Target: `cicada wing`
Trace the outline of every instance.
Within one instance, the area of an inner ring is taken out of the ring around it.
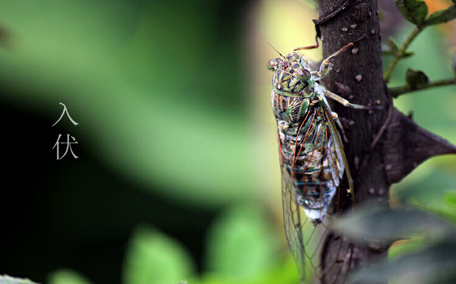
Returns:
[[[319,251],[322,246],[322,242],[327,231],[326,226],[322,223],[315,226],[312,222],[306,215],[303,208],[298,203],[298,198],[293,189],[291,176],[285,166],[281,166],[282,178],[282,191],[283,213],[285,231],[289,247],[295,260],[299,275],[301,284],[306,283],[317,283],[318,276],[318,271],[320,266]],[[311,282],[306,282],[306,280]]]
[[[295,260],[298,270],[301,283],[334,283],[328,281],[330,274],[336,284],[345,282],[345,276],[339,264],[341,258],[351,247],[342,244],[342,238],[335,241],[343,246],[340,251],[341,255],[326,255],[327,240],[330,239],[330,231],[328,225],[336,219],[338,214],[338,206],[333,207],[333,209],[328,211],[329,216],[323,218],[317,222],[308,218],[304,212],[304,208],[298,203],[303,197],[299,197],[293,185],[293,171],[289,169],[286,165],[281,165],[282,181],[282,191],[283,211],[285,230],[289,246]],[[341,190],[341,182],[344,172],[347,167],[342,143],[339,134],[332,121],[328,118],[320,130],[322,134],[325,132],[323,146],[319,148],[321,160],[321,164],[317,167],[321,176],[333,177],[325,181],[325,185],[333,185],[336,189],[334,202],[339,202],[341,193],[345,194],[346,190]],[[325,259],[332,258],[332,264],[328,266]],[[322,208],[321,216],[326,215],[326,207]],[[318,156],[316,152],[308,154],[314,157]],[[305,172],[309,175],[314,175],[315,171]],[[331,115],[330,113],[324,113],[327,117]],[[344,258],[343,263],[349,259]],[[352,252],[347,252],[350,257]],[[326,278],[326,282],[322,280]]]
[[[297,203],[297,199],[292,188],[292,181],[290,176],[284,165],[281,166],[282,178],[282,198],[283,214],[285,231],[289,247],[295,260],[301,283],[305,283],[305,250],[302,237],[302,229],[301,225],[302,223],[301,218],[304,217],[302,210]]]
[[[341,137],[338,130],[337,131],[336,122],[341,128],[342,125],[336,116],[333,120],[331,109],[324,95],[319,96],[322,102],[322,107],[326,117],[327,122],[327,126],[329,127],[331,138],[334,149],[333,148],[334,157],[333,161],[334,167],[339,173],[339,177],[342,179],[344,171],[347,177],[348,183],[348,191],[351,195],[354,203],[354,198],[353,183],[347,159],[345,154],[343,145]],[[321,85],[319,87],[324,89]]]

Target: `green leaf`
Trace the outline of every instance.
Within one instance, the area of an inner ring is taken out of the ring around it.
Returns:
[[[392,37],[389,37],[388,40],[388,44],[390,48],[390,49],[393,53],[394,54],[398,52],[398,48],[397,44]]]
[[[428,17],[424,23],[425,26],[434,25],[448,22],[456,18],[456,4],[454,4],[449,7],[435,12]]]
[[[447,192],[445,195],[445,204],[446,204],[453,208],[456,208],[456,193],[454,192]]]
[[[437,216],[426,211],[422,210],[406,208],[393,210],[384,208],[367,208],[360,211],[356,214],[348,218],[338,218],[338,222],[334,226],[335,230],[353,235],[354,239],[362,240],[365,238],[379,240],[396,240],[401,239],[405,236],[417,233],[423,233],[433,238],[439,239],[449,235],[456,236],[456,229],[451,224]]]
[[[267,221],[265,212],[257,205],[249,202],[248,204],[238,205],[227,209],[211,227],[208,238],[208,253],[206,262],[209,270],[220,275],[222,278],[231,279],[233,283],[237,281],[244,281],[260,277],[269,271],[273,267],[277,265],[278,238],[274,234]]]
[[[400,59],[406,58],[414,55],[415,53],[411,51],[406,51],[402,57]],[[382,51],[382,56],[386,56],[393,55],[394,57],[395,53],[390,50],[387,51]]]
[[[406,19],[410,22],[418,26],[420,26],[426,17],[428,12],[428,8],[425,2],[424,1],[416,0],[396,0],[396,4],[399,10]]]
[[[438,215],[439,214],[450,220],[455,224],[456,224],[456,209],[455,211],[456,205],[456,192],[452,191],[447,191],[446,193],[445,191],[443,206],[440,206],[440,211],[438,211]]]
[[[49,279],[47,282],[50,284],[91,284],[91,282],[76,272],[72,270],[68,269],[63,269],[52,273],[49,275]]]
[[[370,245],[375,245],[377,240],[380,245],[389,244],[391,240],[412,236],[408,241],[413,243],[400,253],[396,248],[396,253],[387,260],[372,263],[365,268],[351,275],[349,283],[382,283],[388,280],[392,283],[412,283],[416,284],[445,283],[455,283],[456,273],[453,269],[456,265],[456,229],[454,225],[439,217],[426,211],[412,208],[404,208],[393,210],[386,208],[364,208],[351,217],[339,218],[334,227],[337,231],[352,235],[357,241],[362,242],[368,240]]]
[[[192,261],[190,257],[183,247],[177,242],[158,231],[146,226],[141,226],[134,230],[133,236],[128,247],[126,258],[124,265],[124,274],[123,276],[125,284],[143,284],[147,283],[162,284],[178,283],[184,279],[189,278],[194,271]]]
[[[413,90],[417,88],[419,86],[427,85],[429,83],[429,79],[426,74],[422,71],[418,70],[414,70],[410,68],[409,68],[406,73],[406,82],[412,91]]]
[[[0,277],[0,284],[38,284],[27,279],[24,279],[12,277],[5,275],[1,276]]]
[[[433,244],[422,250],[409,253],[393,259],[385,260],[375,263],[360,271],[351,275],[349,283],[361,283],[365,284],[372,283],[383,283],[387,279],[396,283],[410,283],[419,284],[442,283],[455,283],[456,279],[456,270],[453,268],[456,267],[456,243],[452,240],[448,240]]]
[[[405,58],[412,56],[416,53],[412,51],[407,51],[403,54],[402,59]]]

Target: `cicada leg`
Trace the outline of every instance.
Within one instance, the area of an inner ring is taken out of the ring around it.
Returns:
[[[320,66],[319,72],[317,73],[320,79],[326,76],[331,69],[332,68],[332,64],[330,62],[331,59],[338,55],[342,52],[349,47],[353,46],[355,44],[352,42],[343,47],[339,50],[331,55],[327,58],[323,60]]]
[[[356,109],[362,109],[369,110],[373,109],[373,107],[356,104],[351,103],[347,100],[341,97],[336,94],[329,91],[325,89],[324,91],[324,95],[327,97],[331,97],[330,98],[346,107],[348,107]]]
[[[318,36],[316,36],[316,43],[315,45],[300,47],[295,48],[291,51],[305,50],[314,49],[319,47]]]
[[[340,121],[337,113],[331,111],[331,114],[334,121],[337,125],[339,127],[340,131],[345,143],[348,143],[348,140],[345,134],[345,131],[341,122]]]
[[[320,66],[319,72],[317,73],[318,77],[315,79],[318,80],[326,76],[329,71],[332,67],[332,65],[330,62],[331,59],[338,55],[345,50],[350,47],[354,45],[354,43],[368,36],[364,35],[362,37],[346,45],[339,50],[334,53],[322,61],[321,65]]]
[[[347,100],[341,97],[336,94],[324,89],[324,95],[331,98],[332,99],[346,107],[354,108],[355,109],[362,109],[367,110],[376,109],[380,107],[373,107],[356,104],[351,103]],[[348,143],[348,140],[345,134],[344,128],[343,127],[338,117],[337,113],[331,111],[332,116],[335,123],[336,123],[339,128],[345,143]]]

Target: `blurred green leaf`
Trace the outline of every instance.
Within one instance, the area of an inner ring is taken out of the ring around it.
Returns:
[[[51,284],[91,284],[91,282],[81,275],[74,271],[69,269],[63,269],[54,272],[49,275],[48,283]]]
[[[440,207],[440,211],[437,212],[449,220],[451,220],[455,225],[456,223],[456,192],[454,191],[447,191],[444,196],[443,204],[444,205]]]
[[[370,263],[368,267],[351,274],[349,283],[375,283],[392,281],[388,283],[416,283],[421,284],[454,283],[456,275],[454,268],[456,264],[456,227],[438,216],[423,210],[411,208],[392,209],[384,208],[365,208],[349,218],[339,218],[338,222],[334,225],[334,229],[352,235],[359,242],[387,244],[394,240],[403,239],[410,236],[414,236],[406,249],[396,250],[389,259]]]
[[[424,25],[435,25],[447,22],[452,20],[456,18],[456,4],[454,4],[449,7],[435,12],[428,17],[424,23]]]
[[[410,234],[421,233],[437,239],[448,235],[452,235],[456,236],[456,230],[451,224],[435,215],[423,210],[407,208],[396,209],[378,208],[364,208],[352,216],[338,219],[338,222],[334,224],[334,229],[352,235],[359,240],[367,239],[380,240],[396,240],[401,239]]]
[[[409,57],[414,55],[416,53],[412,51],[406,51],[402,57],[401,58],[401,59]],[[395,55],[395,53],[389,50],[385,51],[382,51],[382,54],[383,56],[388,55]]]
[[[406,51],[402,57],[402,59],[405,58],[412,56],[416,53],[412,51]]]
[[[0,284],[38,284],[34,282],[33,282],[28,279],[24,279],[12,277],[5,275],[1,276],[0,277]]]
[[[450,207],[454,209],[455,216],[456,214],[456,192],[447,192],[445,195],[445,203],[450,206]]]
[[[455,283],[456,279],[456,248],[456,244],[453,239],[433,244],[422,250],[406,254],[399,257],[374,263],[368,267],[357,272],[350,274],[349,283],[363,283],[363,284],[384,282],[388,279],[392,283],[436,284],[437,283]]]
[[[392,258],[407,254],[408,253],[413,253],[420,250],[424,249],[427,245],[426,243],[426,239],[421,236],[417,235],[415,235],[415,236],[394,242],[391,246],[388,251],[388,257]]]
[[[192,275],[194,269],[192,261],[190,257],[183,247],[178,243],[165,235],[147,226],[139,226],[134,232],[127,250],[123,273],[125,284],[146,284],[150,283],[159,284],[164,284],[175,283]]]
[[[396,0],[396,4],[399,10],[406,19],[410,22],[418,26],[422,23],[427,15],[428,11],[428,7],[424,1],[416,0]]]
[[[388,40],[388,44],[392,53],[394,54],[398,52],[398,48],[397,44],[393,38],[391,37],[389,37]]]
[[[409,68],[406,73],[406,82],[408,86],[409,86],[411,90],[415,89],[419,86],[427,85],[429,82],[429,80],[426,74],[422,71],[418,70],[414,70],[410,68]]]
[[[448,168],[446,169],[442,166],[437,167],[421,167],[416,170],[416,174],[420,175],[421,179],[416,181],[409,186],[398,189],[394,193],[396,199],[401,203],[411,203],[419,205],[420,207],[432,210],[436,209],[442,205],[442,197],[450,191],[455,191],[454,186],[456,183],[456,179],[453,173]]]
[[[256,204],[250,203],[243,205],[239,205],[228,208],[212,226],[209,233],[208,240],[208,253],[206,261],[207,265],[209,271],[219,274],[222,278],[242,280],[258,278],[278,263],[277,252],[278,254],[278,240],[265,218],[265,213]]]

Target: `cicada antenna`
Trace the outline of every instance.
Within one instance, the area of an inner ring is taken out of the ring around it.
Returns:
[[[272,48],[281,56],[283,56],[279,51],[268,42],[266,43]]]

